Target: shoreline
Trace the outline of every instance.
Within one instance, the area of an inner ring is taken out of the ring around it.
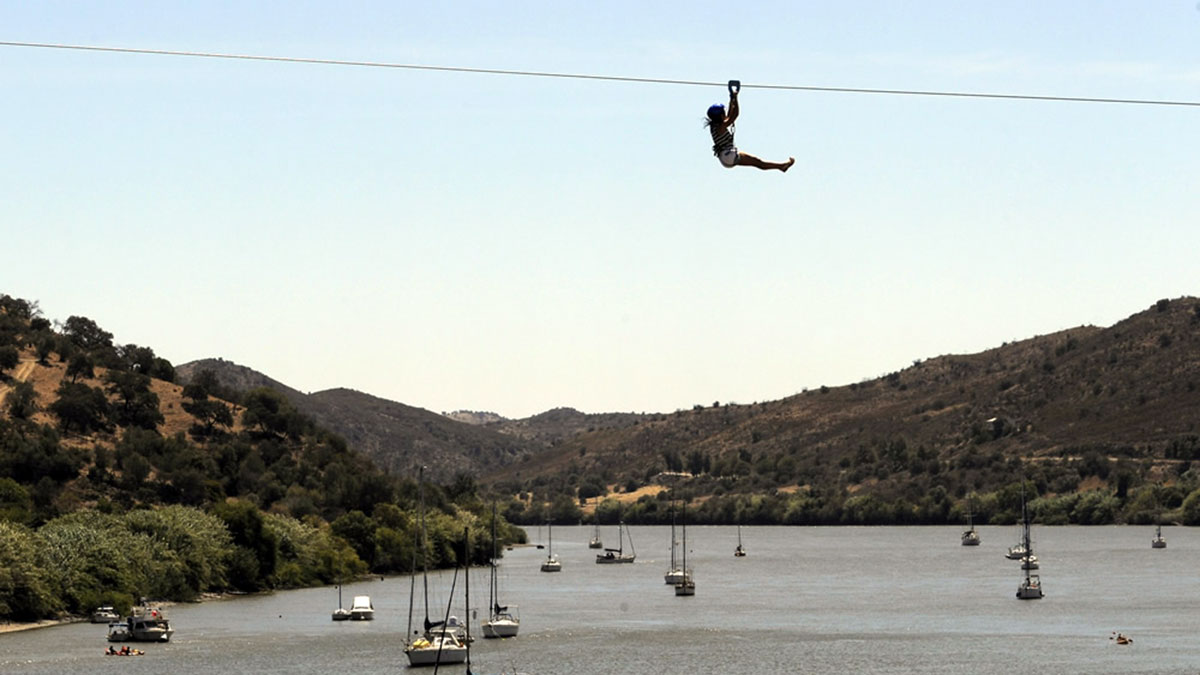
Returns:
[[[0,622],[0,635],[10,633],[75,623],[85,622],[85,619],[76,617],[61,619],[52,619],[42,620],[35,622],[22,623],[12,622]]]

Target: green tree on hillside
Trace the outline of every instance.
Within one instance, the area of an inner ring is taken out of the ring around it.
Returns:
[[[57,389],[58,398],[48,406],[49,411],[59,418],[63,431],[75,430],[81,433],[106,429],[110,406],[108,400],[103,391],[81,383],[68,382],[64,380]]]
[[[39,410],[36,400],[37,394],[33,385],[28,382],[19,382],[14,386],[6,399],[7,408],[10,415],[16,420],[28,420]]]
[[[115,396],[116,402],[111,408],[111,420],[119,426],[126,427],[132,426],[154,431],[165,420],[159,409],[159,396],[150,390],[150,377],[133,371],[109,370],[104,377],[109,393]]]
[[[94,377],[94,363],[91,357],[85,352],[74,352],[69,358],[66,374],[71,383],[76,383],[79,377],[90,379]]]
[[[20,361],[20,354],[16,346],[10,345],[0,346],[0,381],[8,380],[10,376],[4,372],[16,368]]]
[[[84,350],[89,351],[112,347],[112,334],[101,329],[93,320],[80,316],[70,316],[63,325],[63,332],[75,345]]]

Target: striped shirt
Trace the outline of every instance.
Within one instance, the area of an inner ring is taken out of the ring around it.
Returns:
[[[734,147],[734,137],[731,127],[714,124],[710,126],[710,132],[714,142],[713,149],[714,154],[718,155],[723,151],[728,149]]]

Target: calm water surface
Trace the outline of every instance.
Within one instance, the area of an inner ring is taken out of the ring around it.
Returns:
[[[591,528],[555,528],[554,550],[564,562],[561,574],[539,572],[546,551],[524,547],[507,553],[501,568],[502,602],[519,605],[522,633],[512,641],[477,640],[471,653],[474,673],[582,674],[821,673],[1200,673],[1200,531],[1167,528],[1168,549],[1150,549],[1150,527],[1034,527],[1046,598],[1034,602],[1014,599],[1021,571],[1002,554],[1017,540],[1014,527],[983,527],[981,547],[960,547],[957,527],[820,528],[743,527],[747,558],[734,559],[735,527],[689,527],[689,565],[695,569],[697,596],[678,599],[663,581],[668,555],[669,527],[631,527],[638,558],[634,565],[596,565],[587,544]],[[177,634],[168,645],[144,645],[148,655],[136,658],[103,657],[105,626],[76,624],[0,636],[0,673],[377,673],[408,669],[402,649],[408,626],[410,578],[396,577],[345,586],[344,604],[355,594],[370,594],[378,616],[374,622],[331,622],[330,613],[337,605],[337,589],[323,588],[173,607],[169,612]],[[444,614],[452,575],[430,575],[430,596]],[[472,570],[471,607],[486,608],[486,570]],[[1134,645],[1117,647],[1107,637],[1116,629],[1134,637]],[[462,675],[464,667],[439,668],[440,673]],[[616,530],[602,531],[607,545],[615,543]],[[465,614],[460,594],[453,613]]]

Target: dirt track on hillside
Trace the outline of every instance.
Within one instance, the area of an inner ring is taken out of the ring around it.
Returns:
[[[0,383],[0,405],[3,405],[8,394],[12,390],[12,386],[8,383],[13,381],[22,382],[26,381],[35,366],[35,361],[31,360],[21,362],[11,376],[11,381]]]

